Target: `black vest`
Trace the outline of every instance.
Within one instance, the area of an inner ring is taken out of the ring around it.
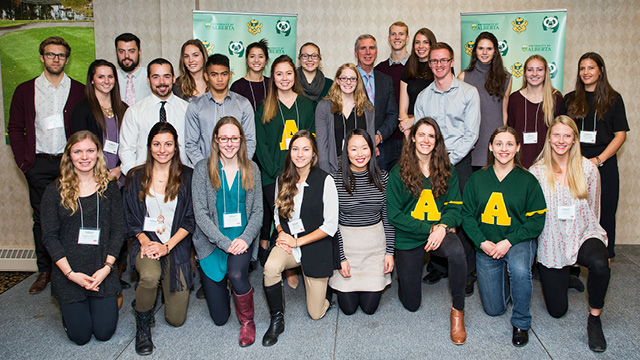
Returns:
[[[324,217],[323,213],[324,207],[323,199],[325,178],[329,175],[318,167],[313,167],[310,172],[306,180],[307,186],[304,190],[300,214],[305,230],[297,236],[301,237],[318,229],[324,223]],[[327,236],[315,242],[301,246],[302,257],[301,262],[304,275],[313,278],[322,278],[331,276],[335,267],[336,263],[334,247],[334,236]],[[280,216],[280,223],[283,229],[286,233],[291,234],[288,223],[288,219]]]

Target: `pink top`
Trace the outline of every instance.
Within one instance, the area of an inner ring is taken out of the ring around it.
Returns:
[[[551,189],[545,175],[545,166],[540,163],[534,164],[529,170],[538,180],[542,188],[547,205],[547,214],[544,228],[538,240],[538,261],[547,268],[554,268],[558,269],[567,266],[574,265],[577,261],[578,252],[583,242],[590,238],[596,238],[602,240],[606,246],[608,242],[605,230],[599,225],[600,211],[600,198],[601,194],[600,175],[596,166],[590,161],[583,157],[583,169],[586,180],[588,199],[577,199],[571,196],[569,187],[555,182],[555,194]],[[559,206],[571,206],[575,206],[575,217],[571,220],[564,220],[559,218],[558,210]]]

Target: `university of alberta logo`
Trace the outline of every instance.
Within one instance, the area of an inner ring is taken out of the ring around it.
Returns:
[[[556,77],[557,73],[557,66],[555,62],[551,62],[550,64],[549,62],[549,68],[550,78],[553,79]]]
[[[468,41],[468,42],[464,44],[465,52],[466,54],[470,56],[472,52],[473,48],[473,47],[475,43],[474,41]]]
[[[254,20],[250,20],[247,24],[248,28],[248,32],[255,36],[256,35],[261,32],[261,29],[263,24],[261,23],[257,20],[253,19]]]
[[[559,25],[559,21],[557,16],[551,16],[553,17],[545,16],[542,22],[542,27],[544,31],[546,31],[550,30],[554,33],[558,31]]]
[[[210,42],[205,40],[203,43],[207,51],[208,56],[213,54],[213,50],[215,46],[215,45],[210,43]]]
[[[508,44],[507,40],[501,40],[503,41],[498,41],[498,50],[499,50],[502,57],[506,56],[508,52],[509,48],[508,49]]]
[[[231,41],[229,44],[228,51],[229,49],[229,53],[232,57],[234,55],[238,55],[238,57],[242,58],[244,53],[244,46],[242,42],[243,41]]]
[[[279,34],[283,34],[288,37],[291,31],[291,26],[289,21],[287,20],[279,20],[276,24],[276,33]]]
[[[519,78],[523,75],[524,69],[523,64],[519,62],[517,62],[510,66],[512,75],[515,77]]]
[[[519,34],[526,30],[526,26],[528,25],[528,21],[521,17],[519,17],[512,21],[513,29],[515,32]]]

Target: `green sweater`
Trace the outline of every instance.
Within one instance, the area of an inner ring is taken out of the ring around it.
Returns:
[[[467,235],[479,249],[482,242],[487,240],[497,243],[505,239],[509,240],[512,246],[524,241],[534,240],[542,231],[544,227],[546,210],[546,204],[543,192],[536,178],[526,170],[516,167],[500,182],[496,176],[492,165],[491,167],[477,171],[470,177],[464,189],[463,196],[462,224]]]
[[[452,165],[451,176],[447,183],[447,192],[436,199],[432,196],[430,180],[424,176],[423,189],[418,199],[412,195],[401,179],[399,173],[400,165],[396,164],[390,172],[387,187],[387,214],[389,223],[395,227],[395,248],[401,250],[409,250],[425,244],[431,231],[432,225],[440,223],[447,225],[450,229],[461,225],[461,209],[462,205],[457,173]]]
[[[273,184],[276,180],[284,168],[288,147],[288,142],[298,130],[305,129],[315,133],[315,116],[313,102],[306,97],[299,94],[293,106],[289,109],[279,101],[280,109],[274,118],[268,123],[263,123],[264,102],[260,103],[256,111],[255,121],[256,123],[256,137],[257,141],[256,154],[261,168],[262,186]],[[287,126],[285,130],[285,122]]]

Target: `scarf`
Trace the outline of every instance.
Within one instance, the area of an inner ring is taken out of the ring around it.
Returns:
[[[325,77],[321,70],[317,69],[316,74],[314,78],[311,83],[308,83],[304,74],[302,67],[298,67],[298,73],[299,81],[303,88],[305,95],[313,101],[317,101],[319,97],[324,89],[325,83]]]

